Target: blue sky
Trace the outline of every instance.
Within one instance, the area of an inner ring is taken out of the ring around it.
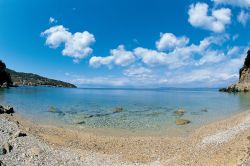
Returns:
[[[237,81],[238,71],[242,64],[249,46],[250,0],[178,0],[174,1],[156,0],[111,0],[107,1],[101,0],[74,0],[70,1],[62,0],[24,1],[10,0],[6,1],[0,0],[0,58],[6,63],[8,67],[17,71],[30,72],[53,78],[71,82],[83,87],[220,87]]]

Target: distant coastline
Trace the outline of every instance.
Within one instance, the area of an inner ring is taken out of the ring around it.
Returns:
[[[7,69],[5,70],[9,73],[10,73],[11,78],[14,86],[42,86],[57,87],[74,88],[76,88],[76,86],[70,83],[65,82],[57,80],[47,78],[36,74],[30,73],[17,72],[13,70]]]

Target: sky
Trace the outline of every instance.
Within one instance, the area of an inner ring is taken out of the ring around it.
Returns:
[[[34,1],[28,0],[0,0],[0,59],[4,61],[8,67],[17,71],[32,73],[73,83],[81,87],[134,87],[138,88],[155,87],[222,87],[237,81],[240,69],[250,45],[250,0],[177,0],[173,1],[159,0],[69,0],[38,0]]]

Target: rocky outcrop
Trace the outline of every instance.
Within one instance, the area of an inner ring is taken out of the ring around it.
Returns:
[[[250,50],[248,50],[247,56],[246,58],[243,66],[240,70],[239,75],[239,82],[235,84],[228,86],[230,87],[220,89],[220,91],[225,92],[249,92],[250,90]]]
[[[6,71],[6,67],[5,62],[4,64],[1,60],[0,63],[0,88],[6,88],[12,86],[12,82],[10,74]]]

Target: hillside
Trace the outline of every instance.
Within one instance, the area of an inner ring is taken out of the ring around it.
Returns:
[[[72,84],[61,81],[56,80],[43,77],[35,74],[29,73],[17,72],[13,70],[9,69],[6,69],[6,73],[7,72],[10,74],[13,85],[20,86],[46,86],[59,87],[76,88],[76,86]]]

